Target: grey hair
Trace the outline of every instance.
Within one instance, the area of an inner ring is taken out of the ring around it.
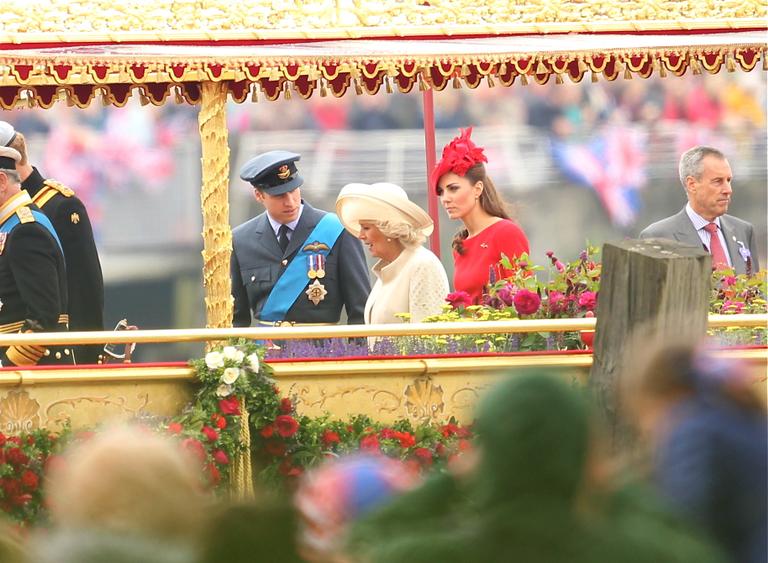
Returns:
[[[420,246],[424,242],[426,238],[422,232],[416,229],[408,223],[400,221],[396,222],[386,221],[374,221],[374,224],[385,237],[398,240],[407,248],[412,248]]]
[[[21,180],[20,176],[17,170],[13,169],[0,169],[0,173],[4,173],[12,182],[20,184]]]
[[[696,146],[683,153],[679,162],[679,175],[683,188],[687,189],[686,181],[687,177],[691,176],[697,180],[701,179],[702,169],[702,162],[705,157],[712,156],[722,160],[726,160],[725,155],[718,149],[706,146]]]

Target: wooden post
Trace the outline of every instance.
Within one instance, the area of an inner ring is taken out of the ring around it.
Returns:
[[[201,106],[198,118],[202,151],[201,163],[202,173],[201,205],[203,214],[203,279],[205,294],[206,328],[223,328],[232,326],[233,308],[233,299],[231,295],[230,267],[230,257],[232,250],[232,235],[229,223],[228,189],[229,185],[229,152],[226,122],[226,84],[222,82],[203,82]]]
[[[590,387],[615,447],[624,444],[629,438],[618,416],[618,383],[623,371],[629,338],[634,330],[641,328],[656,338],[666,335],[693,342],[699,341],[706,334],[711,273],[711,256],[701,248],[687,246],[665,239],[647,239],[643,240],[626,240],[619,243],[605,243],[602,253],[602,274],[598,301],[597,320],[590,383]]]

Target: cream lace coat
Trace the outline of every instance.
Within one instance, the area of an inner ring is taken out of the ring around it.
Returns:
[[[419,322],[425,317],[441,313],[449,287],[446,272],[439,259],[430,251],[420,246],[415,248],[407,248],[391,263],[386,264],[381,260],[374,265],[373,272],[378,278],[366,302],[364,318],[367,324],[393,323],[405,322],[394,315],[401,313],[410,313],[410,322]]]

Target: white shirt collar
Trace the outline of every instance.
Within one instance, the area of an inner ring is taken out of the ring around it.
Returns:
[[[688,216],[692,222],[697,231],[702,229],[711,222],[702,217],[694,211],[689,203],[687,203],[685,209]],[[712,221],[717,225],[719,230],[722,230],[720,223],[720,217],[718,216]]]
[[[304,205],[301,202],[299,211],[296,219],[291,222],[286,224],[291,230],[291,232],[295,231],[298,223],[302,214]],[[276,236],[277,236],[280,228],[282,224],[276,220],[268,213],[267,214],[268,220]]]
[[[4,217],[10,210],[22,205],[26,204],[31,202],[32,200],[27,191],[22,189],[20,192],[12,196],[0,209],[0,217]]]

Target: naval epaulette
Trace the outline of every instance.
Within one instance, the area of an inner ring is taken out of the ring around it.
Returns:
[[[71,197],[75,195],[75,193],[72,189],[57,181],[52,179],[44,179],[44,185],[49,188],[53,189],[60,193],[66,197]]]
[[[26,206],[22,206],[16,211],[16,215],[17,215],[21,224],[29,223],[31,222],[35,222],[36,220],[30,208]]]

